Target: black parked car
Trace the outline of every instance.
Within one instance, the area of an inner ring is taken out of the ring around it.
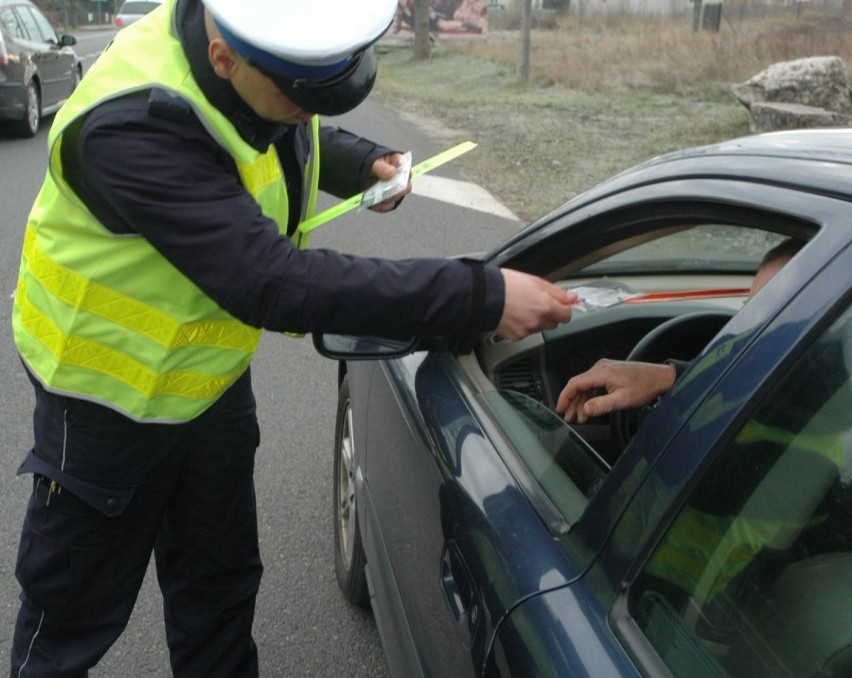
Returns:
[[[71,35],[58,35],[49,21],[36,6],[27,0],[0,0],[0,128],[4,127],[21,136],[32,137],[38,132],[42,117],[57,111],[77,86],[82,76],[82,65],[73,48],[77,40]]]

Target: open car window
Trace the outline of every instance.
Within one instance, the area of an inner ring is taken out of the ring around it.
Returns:
[[[707,469],[632,586],[628,597],[630,614],[670,671],[677,676],[725,675],[754,677],[789,675],[850,675],[852,668],[852,481],[852,314],[848,310],[799,359]]]

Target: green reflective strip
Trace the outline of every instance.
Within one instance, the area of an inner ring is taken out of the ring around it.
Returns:
[[[34,232],[28,230],[25,237],[24,250],[30,272],[40,285],[65,304],[106,319],[143,336],[167,348],[178,348],[188,346],[211,346],[247,352],[254,351],[261,332],[234,319],[211,320],[202,322],[182,323],[166,313],[119,292],[91,281],[53,261],[36,246]]]
[[[309,232],[319,226],[359,206],[364,193],[361,192],[306,220],[300,224],[299,231],[305,233]],[[411,178],[424,174],[450,161],[475,148],[477,144],[471,141],[466,141],[442,152],[412,167],[410,174]]]
[[[363,195],[363,192],[353,196],[318,214],[302,222],[299,227],[299,231],[306,234],[321,225],[359,206]]]
[[[156,396],[171,395],[189,399],[207,400],[222,392],[234,379],[235,375],[219,376],[183,370],[176,370],[161,374],[125,354],[97,342],[63,333],[50,318],[39,311],[28,299],[26,285],[22,282],[19,286],[16,296],[19,305],[21,323],[31,335],[53,355],[58,363],[83,368],[108,375],[116,379],[150,399]]]
[[[436,155],[412,167],[411,172],[411,177],[413,178],[431,171],[436,168],[464,154],[476,147],[476,143],[471,141],[467,141],[459,144]]]

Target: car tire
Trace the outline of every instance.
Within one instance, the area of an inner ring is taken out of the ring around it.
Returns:
[[[18,136],[30,138],[35,136],[39,131],[41,120],[41,105],[39,89],[35,81],[30,81],[27,86],[26,93],[26,108],[24,117],[20,120],[12,121],[10,126],[13,133]]]
[[[352,411],[348,377],[344,377],[339,390],[335,438],[333,484],[335,571],[339,587],[349,601],[362,608],[369,608],[369,594],[366,577],[366,557],[361,539],[355,490],[355,454],[352,424]]]

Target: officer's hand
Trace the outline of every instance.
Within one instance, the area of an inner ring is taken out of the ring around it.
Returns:
[[[577,302],[577,295],[536,276],[509,269],[501,269],[505,283],[505,298],[503,314],[495,332],[506,339],[520,339],[532,333],[545,329],[552,329],[571,319],[571,306]]]
[[[643,405],[669,390],[673,386],[676,374],[673,366],[659,364],[601,359],[592,368],[570,379],[560,394],[555,408],[557,413],[563,413],[564,419],[569,422],[575,420],[579,423],[584,423],[588,418],[605,415],[610,412]],[[596,389],[605,389],[606,395],[595,395]]]
[[[376,181],[381,180],[389,180],[393,178],[402,161],[403,155],[399,153],[393,153],[378,158],[373,164],[371,172]],[[405,189],[383,201],[372,206],[368,209],[378,212],[387,212],[396,209],[404,197],[411,191],[412,187],[410,177]]]

